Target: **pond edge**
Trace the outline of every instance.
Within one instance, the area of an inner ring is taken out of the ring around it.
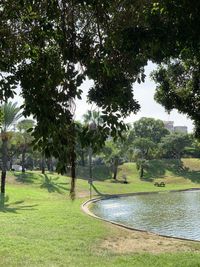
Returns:
[[[81,210],[86,214],[94,218],[111,224],[128,230],[140,232],[154,235],[171,239],[194,242],[200,242],[200,240],[196,240],[184,238],[173,236],[164,235],[145,230],[136,228],[120,223],[102,218],[94,214],[89,208],[90,205],[94,203],[102,200],[116,198],[132,196],[141,195],[155,194],[166,193],[185,192],[190,191],[196,191],[200,190],[200,188],[191,188],[187,189],[174,190],[164,191],[159,191],[143,192],[139,192],[123,194],[119,194],[107,195],[94,198],[88,200],[81,204]]]

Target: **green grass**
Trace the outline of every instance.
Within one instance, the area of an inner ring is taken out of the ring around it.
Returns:
[[[168,253],[155,255],[148,253],[116,253],[104,248],[100,245],[104,239],[118,235],[120,230],[116,227],[90,217],[83,213],[80,207],[81,203],[87,199],[88,193],[88,182],[84,179],[77,179],[77,199],[72,202],[69,198],[69,178],[55,174],[50,174],[42,175],[38,172],[29,172],[24,175],[19,173],[9,174],[7,189],[7,194],[4,207],[0,207],[0,266],[31,266],[67,266],[71,267],[88,266],[94,267],[107,266],[156,267],[160,266],[181,267],[195,267],[200,266],[200,255],[198,252],[200,248],[199,243],[193,243],[197,253],[191,252]],[[195,159],[188,159],[183,162],[192,169],[177,173],[177,171],[167,167],[161,178],[157,177],[151,178],[165,180],[166,184],[166,188],[158,188],[153,185],[153,181],[149,182],[150,173],[145,173],[146,180],[141,181],[138,176],[135,164],[128,163],[120,166],[119,175],[119,182],[115,183],[110,179],[104,179],[100,181],[95,181],[95,187],[102,193],[124,193],[146,191],[180,189],[194,187],[200,187],[195,172],[200,172],[198,166],[200,161]],[[120,178],[125,172],[127,176],[129,184],[125,185],[120,182]]]
[[[180,162],[176,160],[157,160],[151,161],[148,168],[145,172],[144,178],[141,180],[138,173],[135,163],[126,163],[119,167],[118,180],[117,183],[111,179],[104,180],[104,182],[100,181],[95,181],[95,185],[101,193],[110,194],[121,194],[135,192],[160,191],[175,190],[200,187],[200,159],[182,159],[182,165],[180,165]],[[155,180],[159,182],[164,181],[167,187],[155,187],[154,184]],[[128,184],[123,184],[123,180],[122,177],[124,173],[127,177]]]

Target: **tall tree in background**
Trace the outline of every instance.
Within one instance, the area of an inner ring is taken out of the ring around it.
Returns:
[[[156,144],[157,144],[160,142],[161,138],[168,134],[169,134],[169,131],[164,127],[164,123],[160,120],[157,120],[153,118],[149,118],[143,117],[134,123],[134,130],[136,138],[147,138]]]
[[[144,174],[144,169],[147,165],[147,160],[151,158],[152,154],[155,150],[157,145],[148,138],[138,137],[140,138],[135,139],[134,143],[133,141],[133,146],[135,149],[135,158],[138,170],[140,170],[140,178],[142,178]]]
[[[83,116],[83,118],[84,124],[88,124],[86,125],[92,124],[96,124],[97,127],[101,122],[102,124],[102,120],[101,113],[98,111],[92,110],[88,110]]]
[[[30,146],[33,139],[31,135],[28,131],[28,130],[32,129],[34,125],[34,121],[29,119],[25,119],[21,121],[17,124],[17,127],[21,134],[20,136],[21,136],[20,148],[22,156],[21,161],[22,168],[22,172],[25,172],[25,168],[26,154],[27,151],[29,146]]]
[[[97,150],[98,144],[98,140],[95,140],[95,136],[99,135],[98,134],[98,129],[101,124],[102,124],[102,120],[100,112],[93,110],[88,110],[83,116],[83,118],[86,129],[88,129],[89,136],[88,141],[89,139],[89,151],[88,155],[89,163],[89,182],[92,183],[92,161],[93,147],[95,151],[95,147]]]
[[[191,145],[191,141],[188,135],[187,134],[177,133],[172,133],[172,134],[165,136],[162,140],[160,144],[161,150],[162,148],[163,156],[170,158],[179,159],[180,159],[183,154],[185,147]]]
[[[113,140],[108,140],[107,142],[106,140],[105,146],[102,151],[103,153],[103,157],[105,162],[110,164],[113,172],[113,179],[116,180],[117,180],[118,168],[120,161],[120,160],[122,156],[122,152],[120,148],[124,145],[121,145],[120,147],[120,143],[116,142],[113,142]]]
[[[10,102],[3,104],[1,107],[3,114],[3,118],[1,131],[2,149],[2,164],[1,183],[1,193],[4,194],[5,194],[6,174],[8,166],[8,142],[11,136],[9,131],[13,125],[17,122],[18,119],[22,116],[20,112],[20,108],[17,107],[17,103],[13,103]]]
[[[134,123],[134,126],[132,130],[133,131],[135,135],[135,139],[132,144],[133,148],[135,151],[135,158],[137,166],[140,171],[140,177],[142,178],[144,174],[144,170],[148,165],[147,160],[148,160],[156,156],[157,151],[159,146],[159,143],[163,137],[169,134],[169,130],[165,129],[164,124],[161,120],[157,120],[152,118],[148,118],[144,117]]]

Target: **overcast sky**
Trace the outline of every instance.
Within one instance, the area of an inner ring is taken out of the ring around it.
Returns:
[[[145,70],[147,75],[145,83],[137,84],[137,83],[133,85],[135,100],[136,98],[141,106],[140,110],[137,114],[133,114],[126,119],[126,122],[132,123],[142,117],[150,117],[163,120],[168,121],[168,120],[173,121],[175,126],[187,126],[190,133],[193,129],[193,122],[184,115],[179,113],[175,110],[170,113],[170,115],[166,113],[163,107],[154,101],[154,95],[156,84],[150,79],[149,75],[152,70],[156,67],[153,63],[149,63]],[[93,82],[88,80],[84,82],[81,88],[83,92],[82,100],[76,100],[76,111],[75,120],[81,120],[84,113],[89,109],[91,109],[91,105],[87,105],[86,99],[87,93]],[[22,99],[19,96],[15,99],[21,103],[22,103]]]

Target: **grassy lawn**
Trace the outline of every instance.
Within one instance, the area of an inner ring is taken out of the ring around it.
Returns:
[[[80,178],[77,181],[77,196],[76,200],[72,202],[69,198],[69,178],[55,174],[50,174],[42,175],[38,172],[29,172],[24,175],[17,173],[12,173],[8,174],[7,194],[4,207],[0,207],[0,266],[68,266],[72,267],[87,266],[112,266],[157,267],[155,266],[191,267],[200,266],[200,244],[195,242],[176,241],[172,240],[168,241],[157,236],[153,238],[152,248],[141,247],[141,249],[136,249],[130,244],[136,244],[145,243],[147,239],[151,240],[152,235],[131,232],[90,217],[82,212],[80,206],[84,201],[88,199],[88,184],[86,179]],[[200,160],[196,159],[187,159],[183,162],[188,169],[183,171],[172,168],[170,162],[164,162],[162,166],[162,173],[158,174],[155,170],[148,170],[142,182],[139,178],[135,165],[130,163],[125,164],[119,168],[119,182],[114,182],[110,179],[104,178],[94,182],[95,187],[102,193],[108,194],[147,191],[179,189],[200,187],[200,176],[198,176],[200,168]],[[165,181],[167,187],[163,188],[157,188],[152,184],[156,181]],[[127,185],[120,182],[120,178],[125,172],[129,182]],[[160,250],[154,251],[153,247],[155,243]],[[160,168],[160,162],[153,163]],[[104,171],[101,176],[105,175]]]

